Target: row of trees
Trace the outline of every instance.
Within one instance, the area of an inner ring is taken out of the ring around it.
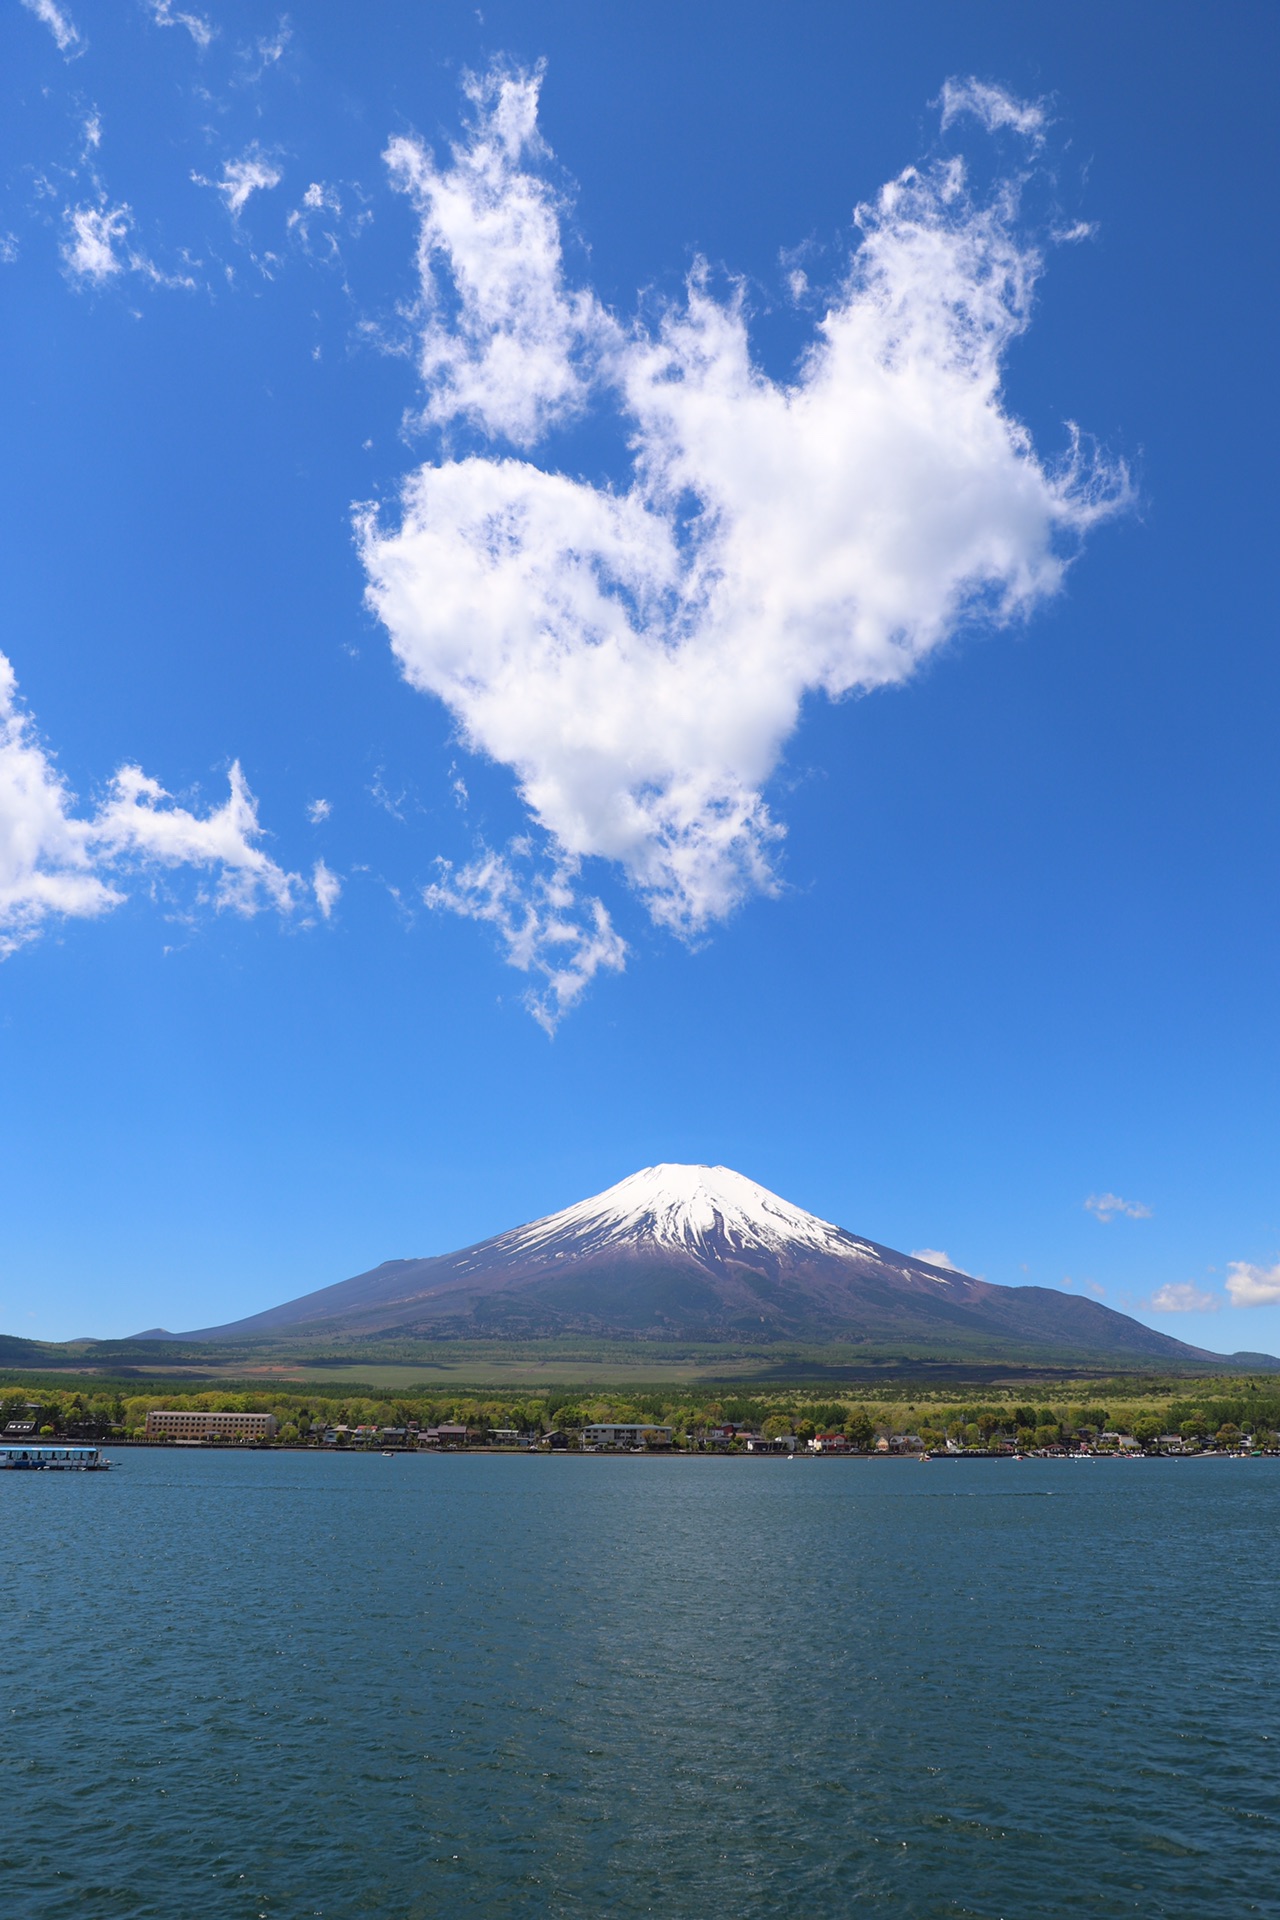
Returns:
[[[803,1443],[818,1432],[842,1432],[857,1446],[870,1447],[879,1436],[912,1431],[931,1447],[947,1440],[982,1449],[1014,1440],[1023,1447],[1075,1444],[1112,1428],[1150,1445],[1164,1434],[1179,1433],[1184,1440],[1234,1445],[1246,1433],[1263,1445],[1280,1425],[1280,1396],[1255,1390],[1233,1397],[1112,1408],[1088,1403],[1056,1407],[1023,1402],[889,1404],[819,1397],[796,1390],[725,1395],[688,1388],[623,1393],[552,1390],[513,1397],[473,1394],[327,1395],[276,1385],[270,1391],[126,1392],[119,1388],[58,1389],[36,1394],[27,1386],[0,1390],[0,1424],[31,1419],[51,1434],[140,1434],[150,1408],[273,1412],[284,1441],[303,1441],[328,1426],[420,1427],[455,1422],[477,1432],[510,1427],[525,1434],[578,1430],[592,1420],[654,1421],[672,1425],[679,1439],[696,1440],[714,1426],[730,1423],[772,1435],[793,1434]]]

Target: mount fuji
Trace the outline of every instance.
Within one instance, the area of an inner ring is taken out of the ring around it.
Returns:
[[[1191,1347],[1095,1302],[1036,1286],[1003,1287],[876,1243],[823,1220],[726,1167],[664,1164],[643,1169],[590,1199],[457,1252],[426,1258],[390,1260],[364,1273],[236,1322],[169,1338],[198,1341],[258,1341],[284,1338],[525,1340],[566,1335],[707,1343],[839,1342],[934,1356],[1077,1360],[1120,1364],[1223,1365],[1224,1357]]]

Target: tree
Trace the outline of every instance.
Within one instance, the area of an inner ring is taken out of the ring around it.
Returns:
[[[1159,1440],[1162,1430],[1160,1422],[1151,1416],[1145,1416],[1137,1421],[1134,1426],[1134,1438],[1144,1447],[1151,1446]]]
[[[843,1431],[853,1445],[864,1449],[870,1447],[875,1437],[875,1426],[864,1409],[855,1409],[845,1422]]]
[[[1242,1437],[1239,1427],[1229,1422],[1223,1424],[1219,1429],[1215,1437],[1218,1445],[1230,1448],[1239,1447]]]

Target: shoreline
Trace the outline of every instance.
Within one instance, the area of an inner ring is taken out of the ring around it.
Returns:
[[[831,1452],[759,1453],[682,1449],[565,1449],[476,1446],[437,1448],[401,1448],[314,1446],[292,1443],[262,1445],[220,1441],[119,1439],[94,1443],[103,1448],[178,1453],[206,1451],[229,1455],[280,1454],[354,1458],[528,1458],[595,1460],[674,1460],[779,1462],[802,1460],[808,1463],[906,1464],[971,1463],[994,1464],[1142,1461],[1280,1460],[1280,1453],[1250,1450],[1147,1453],[1140,1450],[1094,1453],[1023,1453]]]

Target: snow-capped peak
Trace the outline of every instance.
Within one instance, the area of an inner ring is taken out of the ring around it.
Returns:
[[[616,1245],[656,1244],[698,1252],[713,1244],[782,1253],[801,1247],[848,1257],[874,1255],[871,1247],[727,1167],[665,1163],[641,1170],[599,1194],[501,1237],[511,1251],[538,1252],[561,1240],[576,1243],[575,1250]]]

